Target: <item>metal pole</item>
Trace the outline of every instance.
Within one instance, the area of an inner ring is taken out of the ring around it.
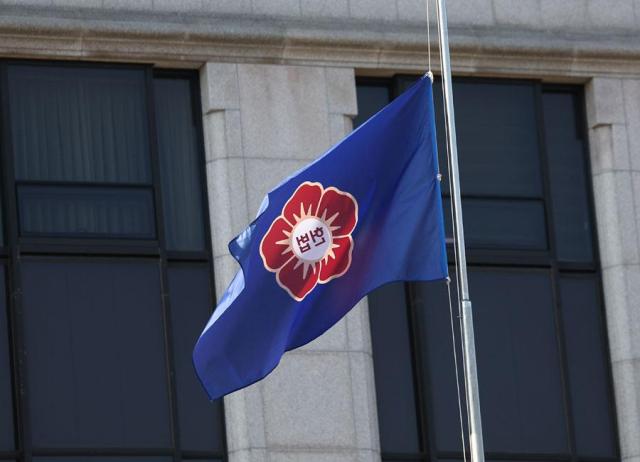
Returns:
[[[463,343],[466,393],[469,413],[470,431],[469,439],[471,458],[471,462],[484,462],[484,450],[479,395],[472,309],[469,293],[461,201],[457,145],[449,49],[447,19],[445,0],[437,0],[437,13],[440,47],[440,56],[446,118],[445,122],[448,130],[448,137],[447,141],[450,154],[450,176],[454,217],[455,244],[459,262],[458,279],[462,317],[462,335]]]

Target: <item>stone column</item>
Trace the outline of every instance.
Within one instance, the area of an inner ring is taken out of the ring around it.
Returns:
[[[606,313],[609,337],[622,460],[640,462],[640,233],[640,80],[594,78],[587,87],[587,106],[596,215],[602,268]]]
[[[221,294],[239,266],[228,255],[226,243],[245,226],[255,214],[264,195],[286,176],[310,162],[351,130],[351,119],[357,112],[354,69],[297,66],[208,63],[201,69],[201,79],[207,161],[207,171],[217,294]],[[308,345],[285,355],[281,363],[267,379],[225,398],[226,427],[230,461],[375,461],[380,459],[373,370],[367,306],[364,300],[349,315],[320,338]]]

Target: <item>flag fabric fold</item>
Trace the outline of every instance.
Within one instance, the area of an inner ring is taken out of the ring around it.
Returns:
[[[255,220],[229,244],[229,250],[241,267],[225,293],[197,342],[193,355],[196,371],[210,398],[215,399],[262,379],[276,367],[285,352],[301,346],[318,337],[344,316],[362,297],[379,286],[393,281],[438,280],[447,278],[447,267],[431,82],[425,75],[413,86],[314,162],[288,178],[268,193]]]

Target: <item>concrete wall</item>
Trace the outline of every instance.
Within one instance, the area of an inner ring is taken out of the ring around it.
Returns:
[[[400,72],[422,72],[426,65],[426,10],[421,0],[0,0],[0,57],[97,60],[153,63],[158,66],[200,68],[217,290],[220,294],[238,267],[227,253],[226,242],[251,220],[263,195],[284,176],[300,167],[350,130],[350,119],[356,112],[354,75],[390,75]],[[586,83],[594,191],[621,446],[623,461],[640,462],[640,190],[640,0],[448,0],[454,73],[504,77],[533,77],[554,82]],[[380,459],[367,310],[365,302],[320,340],[289,354],[268,380],[225,398],[230,461],[367,461]]]

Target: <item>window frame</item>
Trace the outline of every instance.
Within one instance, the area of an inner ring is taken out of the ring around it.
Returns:
[[[524,461],[601,462],[615,462],[620,460],[619,430],[617,422],[610,349],[606,324],[606,317],[594,203],[587,120],[584,102],[584,87],[577,85],[548,83],[533,79],[510,79],[461,76],[454,78],[454,82],[489,82],[533,85],[535,96],[534,104],[542,187],[542,199],[546,222],[547,250],[467,248],[467,265],[481,269],[497,269],[501,271],[517,271],[523,268],[548,270],[551,281],[556,342],[559,354],[563,407],[569,455],[563,454],[527,454],[486,452],[487,460]],[[607,398],[611,419],[611,427],[614,438],[615,457],[579,457],[576,448],[575,426],[572,420],[571,393],[568,376],[569,372],[562,315],[560,279],[564,275],[595,278],[601,322],[600,329],[604,345],[603,353],[607,359],[605,380],[609,391]],[[577,102],[576,113],[579,133],[584,141],[584,174],[588,185],[586,195],[592,239],[593,260],[588,263],[558,261],[554,234],[553,208],[548,157],[546,145],[543,106],[543,93],[571,93]],[[414,283],[404,283],[409,336],[418,438],[418,444],[422,449],[419,453],[411,454],[385,452],[381,449],[382,460],[405,461],[426,461],[437,462],[444,459],[462,459],[462,452],[438,451],[435,447],[435,437],[433,417],[427,410],[433,408],[423,379],[429,368],[426,362],[426,342],[421,342]],[[391,101],[400,94],[408,81],[413,82],[419,76],[398,74],[390,78],[368,77],[356,77],[356,85],[363,85],[387,87]],[[449,262],[454,262],[455,253],[452,243],[447,238],[447,251]],[[443,197],[448,197],[448,191],[443,191]]]
[[[168,273],[170,265],[206,265],[210,276],[209,305],[214,308],[216,300],[212,244],[209,238],[211,234],[207,187],[206,162],[198,72],[194,70],[162,69],[149,64],[79,61],[4,59],[0,61],[0,126],[1,206],[4,231],[4,242],[0,243],[0,263],[6,266],[7,312],[11,370],[15,444],[15,451],[0,451],[0,460],[32,461],[34,457],[78,456],[95,457],[131,457],[160,456],[170,458],[175,462],[191,459],[217,459],[227,462],[225,418],[223,405],[221,411],[221,451],[189,451],[181,448],[177,402],[177,391],[174,367],[172,328]],[[29,391],[27,375],[22,295],[21,262],[23,258],[40,260],[54,258],[58,261],[114,260],[123,261],[151,259],[159,264],[164,340],[171,436],[171,448],[33,448],[29,410]],[[144,72],[144,94],[148,128],[151,175],[151,188],[154,205],[154,221],[157,239],[129,239],[125,238],[24,236],[19,235],[17,184],[15,178],[8,95],[8,69],[9,65],[48,66],[101,69],[138,69]],[[203,251],[174,251],[166,249],[160,167],[154,96],[154,79],[179,79],[188,81],[196,135],[200,190],[205,241]]]

